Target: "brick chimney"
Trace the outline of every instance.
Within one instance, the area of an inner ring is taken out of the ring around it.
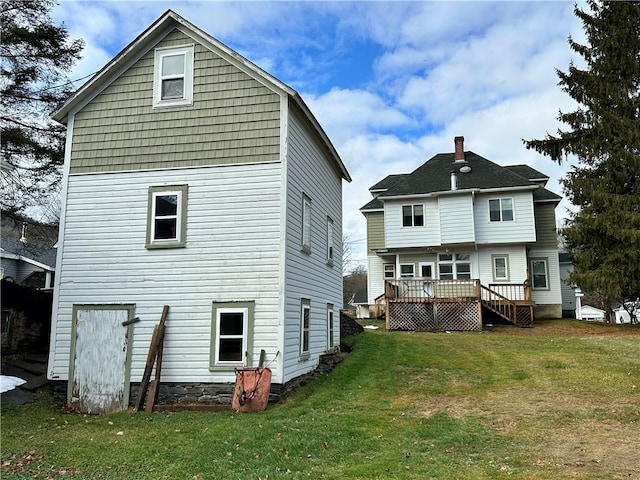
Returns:
[[[456,136],[454,139],[455,148],[454,159],[455,162],[462,162],[465,160],[464,155],[464,137],[462,136]]]

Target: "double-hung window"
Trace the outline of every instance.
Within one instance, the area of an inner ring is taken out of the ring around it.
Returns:
[[[384,264],[384,278],[390,280],[395,279],[395,264]]]
[[[420,227],[424,226],[424,206],[421,204],[416,204],[414,205],[406,205],[402,206],[402,223],[403,227]]]
[[[310,299],[301,299],[300,326],[300,359],[305,360],[309,358],[310,348]]]
[[[186,220],[187,188],[186,184],[177,186],[150,187],[148,193],[148,216],[146,242],[146,248],[167,248],[184,247],[186,242]]]
[[[491,222],[499,222],[512,221],[514,220],[513,203],[513,198],[500,198],[498,199],[489,199],[489,217]]]
[[[413,264],[400,264],[400,278],[413,278],[415,275],[415,265]]]
[[[252,350],[251,331],[254,313],[254,302],[213,302],[213,319],[211,345],[210,370],[216,370],[234,368],[251,362],[247,357]]]
[[[327,350],[333,350],[334,346],[334,309],[333,304],[327,304]]]
[[[548,268],[547,259],[531,259],[530,264],[531,273],[532,289],[540,289],[542,290],[549,289],[548,274]]]
[[[188,105],[193,104],[193,69],[194,45],[188,45],[179,47],[161,48],[155,50],[154,61],[154,92],[153,107]]]
[[[457,254],[440,254],[438,260],[439,278],[444,280],[459,279],[471,279],[471,269],[470,254],[466,253],[459,253]]]
[[[509,281],[509,274],[508,255],[492,255],[493,273],[493,281]]]
[[[333,265],[334,259],[334,224],[333,220],[329,217],[327,217],[327,264]]]
[[[311,253],[311,228],[312,218],[311,199],[305,195],[303,195],[302,202],[302,216],[301,220],[302,234],[301,243],[302,251],[308,254]]]

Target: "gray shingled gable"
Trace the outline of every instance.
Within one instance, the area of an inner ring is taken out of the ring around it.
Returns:
[[[399,180],[407,176],[407,174],[390,174],[382,180],[377,183],[368,190],[373,191],[379,191],[386,190],[395,183]]]
[[[540,187],[536,190],[534,190],[533,196],[534,202],[543,202],[552,201],[559,202],[563,199],[561,196],[542,187]]]
[[[537,185],[516,173],[470,151],[466,151],[464,162],[454,163],[454,153],[441,153],[436,155],[415,170],[410,174],[398,179],[382,196],[386,197],[391,196],[416,195],[451,191],[451,174],[453,170],[457,173],[458,185],[458,190],[477,189],[490,189],[516,187],[532,187]],[[470,173],[461,173],[460,169],[464,165],[471,167]]]
[[[511,165],[502,167],[510,170],[515,173],[531,181],[538,180],[543,180],[547,181],[550,177],[535,169],[525,164],[521,164],[517,165]]]
[[[362,207],[361,207],[360,211],[382,210],[383,210],[384,206],[382,201],[378,198],[375,198],[369,202]]]

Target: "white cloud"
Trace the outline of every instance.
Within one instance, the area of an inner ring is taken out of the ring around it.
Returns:
[[[558,88],[555,68],[566,70],[571,60],[580,65],[580,58],[568,48],[567,35],[583,44],[584,37],[579,20],[573,14],[573,2],[380,2],[231,2],[209,1],[170,2],[160,1],[83,1],[63,0],[53,11],[55,21],[65,20],[72,38],[82,37],[86,42],[83,58],[73,72],[76,78],[98,70],[169,8],[299,91],[334,143],[355,181],[344,189],[344,230],[351,238],[365,238],[365,222],[358,209],[370,199],[369,187],[390,173],[408,173],[438,152],[453,152],[453,136],[464,134],[467,148],[500,164],[527,163],[552,177],[548,188],[560,194],[559,180],[567,169],[524,147],[521,138],[540,138],[556,129],[558,108],[570,111],[573,106],[568,96]],[[344,84],[351,76],[349,59],[366,54],[371,57],[370,75],[357,84]],[[359,242],[357,257],[365,258],[364,243]],[[372,49],[365,52],[356,50],[354,46]],[[564,215],[562,206],[556,213]]]
[[[315,97],[309,94],[302,94],[310,108],[336,144],[347,142],[350,138],[370,132],[374,132],[415,125],[414,120],[386,103],[385,100],[371,92],[360,90],[351,90],[335,88],[325,94]]]

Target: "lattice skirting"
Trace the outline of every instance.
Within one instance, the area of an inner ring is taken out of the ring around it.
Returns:
[[[389,329],[394,330],[406,330],[410,331],[421,330],[450,331],[468,331],[481,330],[481,322],[479,302],[448,302],[428,303],[390,302],[389,307]]]
[[[404,330],[408,331],[423,330],[437,330],[435,320],[433,304],[429,303],[399,303],[391,302],[389,305],[389,328],[392,330]]]
[[[528,305],[516,306],[516,317],[518,326],[533,326],[533,307]]]

